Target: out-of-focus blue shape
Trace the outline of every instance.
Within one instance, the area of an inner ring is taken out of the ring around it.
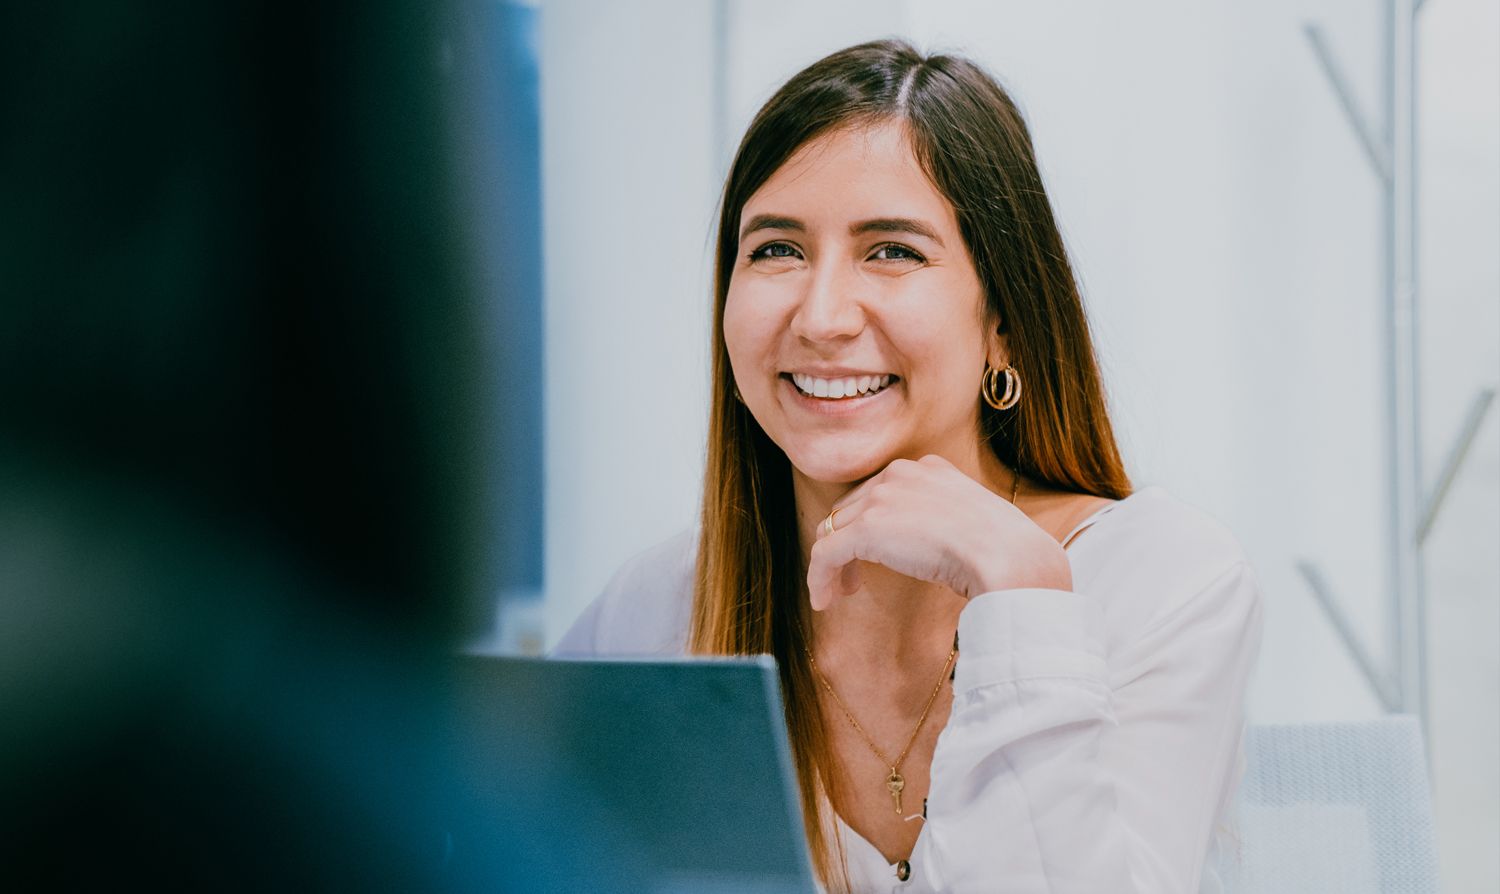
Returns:
[[[455,142],[463,179],[458,187],[471,220],[474,255],[471,262],[479,297],[483,304],[489,380],[481,399],[506,423],[493,429],[489,447],[490,489],[486,499],[490,538],[486,565],[491,588],[513,598],[539,598],[543,582],[544,510],[542,255],[539,84],[537,49],[538,10],[533,6],[493,0],[460,0],[457,7],[459,21],[450,38],[455,67],[471,73],[456,125]],[[474,618],[483,633],[494,626],[494,615]]]

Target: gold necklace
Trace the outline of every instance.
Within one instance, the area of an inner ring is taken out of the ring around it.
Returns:
[[[804,648],[813,671],[829,694],[839,706],[854,729],[858,732],[872,752],[884,764],[890,767],[890,772],[885,781],[885,785],[892,798],[895,812],[899,816],[904,815],[901,804],[901,793],[906,782],[899,770],[927,717],[956,657],[957,651],[957,637],[937,683],[904,747],[894,762],[877,746],[836,693],[827,679],[818,668],[803,632]]]
[[[896,759],[892,762],[874,742],[833,689],[830,682],[820,671],[809,645],[808,638],[799,620],[796,622],[811,668],[827,692],[841,709],[852,726],[881,763],[890,767],[890,772],[885,781],[885,785],[892,798],[896,815],[904,816],[900,797],[906,783],[899,769],[927,718],[945,679],[950,677],[949,672],[958,652],[958,638],[955,632],[954,643],[937,683],[905,745]],[[1020,480],[1018,469],[1013,469],[1012,504],[1016,506]]]

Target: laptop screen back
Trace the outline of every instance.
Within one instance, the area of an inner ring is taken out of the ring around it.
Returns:
[[[466,656],[459,660],[460,723],[457,745],[465,814],[453,824],[448,866],[456,876],[491,890],[754,894],[814,890],[774,661],[770,657],[650,661],[572,661]]]

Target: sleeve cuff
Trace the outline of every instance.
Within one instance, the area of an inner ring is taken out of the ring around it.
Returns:
[[[955,691],[965,692],[984,686],[1038,678],[1082,678],[1107,687],[1108,678],[1105,658],[1103,609],[1097,599],[1067,591],[1037,588],[995,591],[972,597],[960,615],[958,632],[961,651],[954,677]]]

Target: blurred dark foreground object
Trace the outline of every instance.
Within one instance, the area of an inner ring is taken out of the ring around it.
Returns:
[[[456,162],[447,146],[465,101],[466,56],[451,52],[454,7],[437,2],[38,4],[0,17],[0,611],[0,890],[428,890],[466,887],[443,871],[443,832],[452,793],[443,748],[443,654],[483,617],[486,453],[495,433],[478,402],[485,374]]]

